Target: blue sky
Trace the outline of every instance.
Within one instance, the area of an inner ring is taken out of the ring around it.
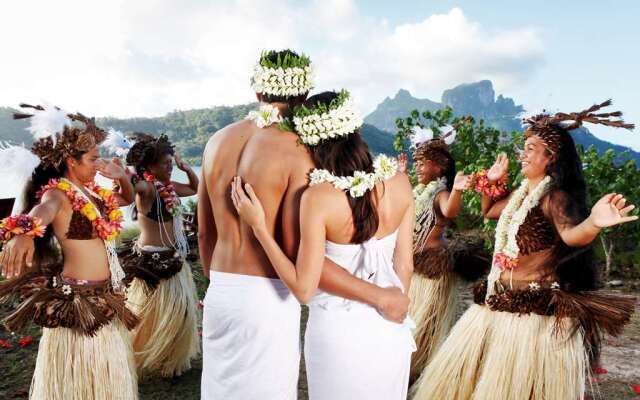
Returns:
[[[438,101],[443,90],[462,83],[491,78],[497,93],[510,97],[530,110],[574,111],[611,97],[629,122],[640,123],[640,84],[636,73],[640,68],[639,28],[640,1],[476,1],[248,0],[147,0],[127,1],[67,0],[64,7],[54,2],[24,0],[5,4],[0,15],[0,50],[5,56],[0,64],[0,105],[16,106],[19,102],[50,101],[69,109],[99,116],[156,116],[174,110],[249,102],[254,98],[247,81],[260,49],[290,47],[310,54],[317,69],[317,90],[346,87],[352,91],[359,107],[367,114],[387,96],[393,96],[400,87],[410,90],[414,96]],[[590,129],[604,139],[630,146],[640,151],[640,127],[637,133],[596,127]]]
[[[623,111],[627,120],[640,126],[640,2],[631,0],[609,1],[605,0],[565,1],[530,1],[518,2],[501,0],[483,1],[415,1],[391,2],[379,0],[358,2],[373,16],[380,18],[388,18],[391,23],[399,24],[421,20],[427,15],[445,13],[455,7],[461,8],[469,19],[498,32],[523,27],[531,27],[540,31],[544,48],[544,62],[521,88],[513,88],[504,94],[532,109],[550,108],[565,111],[577,111],[583,106],[609,98],[614,98],[614,105]],[[597,127],[590,127],[599,137],[640,150],[640,127],[633,132]],[[424,94],[437,99],[438,92]]]

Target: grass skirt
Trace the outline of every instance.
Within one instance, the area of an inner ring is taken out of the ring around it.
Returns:
[[[536,400],[583,399],[588,368],[588,356],[584,344],[582,329],[570,336],[576,322],[568,317],[562,320],[562,330],[554,332],[555,317],[534,314],[524,315],[509,312],[491,311],[488,307],[474,304],[465,313],[456,324],[447,338],[428,364],[412,391],[414,400],[438,399],[457,400],[529,399]]]
[[[30,390],[30,399],[63,400],[132,400],[138,398],[137,378],[131,345],[130,334],[121,322],[116,319],[99,329],[93,337],[68,328],[43,328],[43,334],[39,346],[36,364]]]
[[[185,261],[180,272],[168,279],[161,280],[155,290],[149,290],[147,284],[139,278],[133,280],[127,292],[127,304],[137,315],[142,320],[134,331],[133,346],[138,373],[142,377],[148,374],[158,374],[165,377],[179,376],[184,372],[191,368],[191,360],[197,356],[200,348],[197,327],[197,294],[190,267]]]
[[[458,301],[455,292],[459,278],[452,271],[442,273],[438,278],[431,279],[421,274],[413,274],[409,295],[410,299],[409,313],[416,325],[414,334],[417,350],[412,354],[411,365],[410,384],[416,381],[422,371],[446,337],[453,324]]]

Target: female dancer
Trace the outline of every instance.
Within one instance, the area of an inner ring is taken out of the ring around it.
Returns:
[[[174,153],[173,147],[166,136],[155,137],[139,132],[135,136],[135,143],[126,155],[127,164],[135,168],[136,174],[133,179],[136,193],[134,211],[141,233],[137,239],[124,244],[119,252],[127,276],[125,282],[129,284],[127,295],[127,302],[142,320],[134,333],[133,345],[139,376],[154,372],[166,377],[178,376],[190,368],[192,359],[197,356],[199,349],[199,340],[197,332],[197,293],[191,270],[185,259],[188,249],[182,222],[182,210],[179,197],[194,195],[197,191],[198,179],[193,170]],[[187,174],[190,183],[186,184],[171,181],[174,158],[178,167]]]
[[[627,214],[635,207],[626,205],[623,195],[612,193],[600,199],[589,212],[586,206],[586,190],[580,159],[569,131],[587,122],[630,129],[634,127],[609,117],[619,117],[621,113],[595,113],[601,108],[610,105],[609,101],[578,113],[535,116],[529,120],[524,150],[520,156],[524,180],[514,192],[506,196],[507,158],[503,153],[488,172],[478,174],[476,187],[483,191],[482,208],[485,217],[498,219],[492,268],[487,281],[475,288],[475,302],[459,320],[416,384],[415,399],[579,399],[584,397],[590,349],[598,343],[602,333],[619,334],[633,312],[634,299],[595,292],[596,272],[588,247],[602,229],[638,219]]]
[[[448,132],[441,138],[434,139],[431,129],[418,129],[413,138],[415,149],[413,156],[419,185],[414,189],[416,208],[416,226],[414,232],[414,272],[410,293],[410,315],[417,325],[414,333],[417,349],[412,356],[410,383],[415,382],[435,351],[439,347],[451,328],[458,303],[455,289],[460,277],[469,281],[477,280],[488,268],[489,260],[484,254],[481,241],[473,244],[461,237],[456,237],[449,243],[444,237],[445,229],[457,215],[461,207],[462,192],[470,187],[472,178],[461,173],[456,174],[455,163],[447,147],[455,139],[455,131]],[[405,156],[400,158],[400,170],[406,170],[407,160]]]
[[[119,234],[123,217],[119,207],[133,201],[133,189],[122,167],[116,163],[100,160],[97,146],[107,135],[94,121],[79,114],[68,114],[55,107],[22,105],[34,109],[33,114],[16,114],[16,118],[31,118],[31,129],[36,139],[31,151],[39,158],[30,165],[37,165],[25,189],[23,214],[7,218],[0,222],[0,235],[6,242],[0,257],[3,275],[9,279],[0,283],[0,299],[7,300],[14,297],[21,305],[3,321],[9,330],[16,331],[29,319],[43,328],[30,393],[31,399],[134,399],[138,398],[136,373],[128,330],[135,326],[137,318],[125,305],[121,280],[124,276],[116,255],[113,241]],[[119,181],[120,193],[98,187],[93,181],[97,171],[107,177]],[[26,165],[32,162],[28,158],[15,161],[17,165]]]
[[[373,307],[324,293],[317,289],[325,256],[358,277],[384,287],[393,286],[408,290],[412,271],[413,202],[410,184],[405,174],[396,174],[395,160],[381,156],[374,161],[359,133],[362,120],[350,109],[347,91],[322,93],[308,99],[304,106],[294,109],[293,125],[302,142],[309,145],[318,169],[311,173],[311,187],[303,193],[301,201],[301,240],[296,265],[287,258],[265,226],[263,207],[249,184],[245,185],[248,196],[244,192],[240,178],[234,180],[232,192],[233,202],[243,220],[250,225],[282,280],[301,303],[310,303],[310,313],[305,342],[305,356],[310,400],[369,399],[406,399],[411,354],[415,346],[410,330],[410,319],[401,324],[386,321]]]

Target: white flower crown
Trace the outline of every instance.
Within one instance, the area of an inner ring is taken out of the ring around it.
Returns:
[[[274,52],[263,52],[259,61],[255,67],[253,75],[251,78],[251,87],[257,93],[278,96],[299,96],[307,93],[314,87],[313,76],[313,68],[308,57],[303,54],[299,56],[289,55],[279,56],[275,62],[270,61],[269,58]]]
[[[347,191],[351,197],[355,198],[362,197],[368,190],[372,190],[377,182],[391,178],[396,174],[397,168],[397,161],[393,158],[383,155],[378,155],[374,161],[374,172],[370,173],[362,171],[355,171],[353,176],[336,176],[324,169],[314,169],[310,174],[310,186],[314,186],[318,184],[326,182],[330,183],[336,188],[340,190]]]
[[[318,105],[317,107],[309,109],[304,106],[296,107],[293,112],[293,128],[304,144],[311,146],[317,145],[321,140],[334,138],[347,135],[359,129],[363,125],[363,120],[360,114],[353,108],[349,94],[346,90],[342,90],[334,100],[328,105]]]

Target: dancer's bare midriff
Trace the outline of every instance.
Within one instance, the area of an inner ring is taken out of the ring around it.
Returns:
[[[518,263],[517,267],[511,270],[506,270],[501,273],[500,280],[504,287],[508,288],[519,289],[526,288],[531,281],[553,281],[557,278],[550,269],[554,266],[550,262],[550,257],[552,257],[553,249],[550,248],[525,255],[518,256]]]
[[[175,243],[175,236],[174,232],[173,221],[171,220],[163,222],[157,222],[147,216],[143,213],[138,212],[138,225],[140,229],[140,235],[138,239],[138,246],[172,247]]]
[[[104,242],[101,238],[97,237],[92,239],[79,240],[75,239],[68,239],[66,236],[71,219],[72,211],[70,203],[65,203],[56,216],[53,222],[54,235],[60,244],[64,260],[62,276],[76,280],[100,281],[110,279],[110,272],[108,258]]]
[[[216,230],[216,239],[209,267],[212,271],[277,278],[276,273],[249,226],[241,223],[236,213],[231,200],[230,184],[233,178],[238,175],[243,177],[244,182],[250,183],[261,200],[265,210],[267,225],[288,255],[294,260],[297,247],[298,229],[298,210],[299,196],[306,185],[308,173],[313,166],[310,156],[304,146],[298,143],[298,137],[294,133],[281,131],[277,126],[261,129],[250,121],[242,121],[231,125],[218,132],[208,143],[203,160],[203,178]],[[296,204],[295,209],[291,209],[291,204]]]

